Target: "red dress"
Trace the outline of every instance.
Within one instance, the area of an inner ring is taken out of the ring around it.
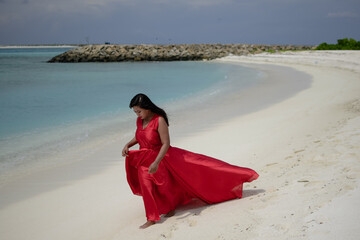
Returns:
[[[162,145],[158,131],[158,122],[159,115],[154,115],[147,127],[143,130],[142,121],[139,117],[137,121],[136,139],[140,146],[139,150],[131,150],[126,158],[126,167],[127,179],[131,189],[134,194],[143,196],[147,220],[150,221],[156,221],[160,220],[160,215],[175,209],[177,205],[188,203],[193,198],[197,198],[209,204],[221,202],[232,199],[242,197],[242,186],[244,182],[250,182],[258,178],[259,175],[252,169],[235,166],[219,160],[203,155],[191,152],[178,148],[170,146],[165,156],[160,163],[157,172],[153,174],[148,174],[148,169],[150,165],[156,158]]]

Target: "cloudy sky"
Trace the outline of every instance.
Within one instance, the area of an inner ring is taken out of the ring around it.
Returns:
[[[267,44],[318,44],[322,42],[335,43],[337,39],[348,37],[360,40],[360,0],[354,0],[0,0],[0,44],[55,44],[105,43],[105,41],[117,44],[169,44],[192,43],[244,43]]]

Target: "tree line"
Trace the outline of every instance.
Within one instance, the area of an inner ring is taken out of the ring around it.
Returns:
[[[360,50],[360,41],[357,41],[351,38],[350,39],[346,38],[342,39],[338,39],[337,41],[337,44],[332,44],[322,43],[315,49],[318,50]]]

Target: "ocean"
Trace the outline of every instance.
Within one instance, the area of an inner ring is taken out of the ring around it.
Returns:
[[[0,182],[12,175],[27,172],[38,167],[57,164],[55,160],[51,162],[47,160],[59,153],[75,147],[93,138],[123,131],[125,137],[132,132],[126,131],[129,127],[133,127],[134,114],[128,106],[130,99],[138,93],[145,93],[160,107],[180,109],[194,100],[197,104],[230,91],[235,88],[247,88],[256,84],[260,74],[257,70],[229,64],[225,64],[208,61],[184,62],[132,62],[110,63],[46,63],[50,58],[67,50],[70,48],[1,48],[0,53]]]

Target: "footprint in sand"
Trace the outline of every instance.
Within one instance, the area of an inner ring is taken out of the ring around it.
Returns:
[[[165,233],[161,234],[159,238],[158,239],[160,240],[167,239],[171,238],[171,235],[167,234],[163,234]]]
[[[178,229],[177,224],[173,224],[170,228],[170,231],[166,232],[167,233],[162,233],[158,239],[168,239],[172,238],[173,234],[173,232],[174,232]]]
[[[326,183],[325,185],[323,181],[313,181],[315,180],[310,181],[309,179],[309,181],[304,179],[305,180],[300,180],[297,182],[303,182],[304,184],[305,182],[304,187],[317,187],[319,188],[321,184],[324,184],[321,188],[325,188],[326,187]]]
[[[306,179],[302,180],[298,180],[297,182],[302,183],[308,183],[310,181],[308,180],[304,180]]]
[[[305,151],[305,149],[300,149],[298,150],[294,150],[294,153],[297,154],[301,152]]]
[[[266,168],[267,167],[278,164],[279,163],[276,162],[272,163],[266,164]]]
[[[220,235],[215,239],[220,240],[225,240],[225,237],[222,235]]]
[[[193,227],[197,225],[197,221],[192,219],[189,219],[187,220],[188,224],[189,227]]]

